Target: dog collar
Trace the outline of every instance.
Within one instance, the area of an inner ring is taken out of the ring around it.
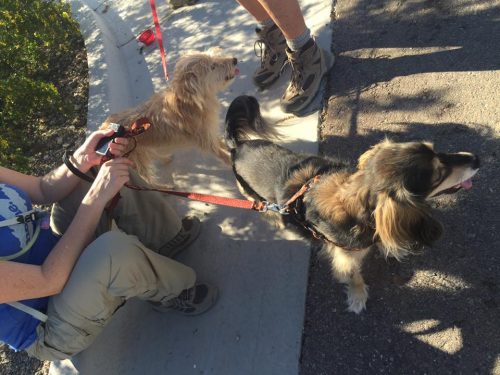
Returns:
[[[306,192],[310,190],[311,186],[318,182],[320,180],[321,176],[322,175],[316,175],[305,183],[298,192],[293,195],[285,204],[284,206],[287,207],[294,203],[296,201],[300,198],[303,197]]]
[[[336,242],[327,237],[316,228],[312,223],[305,219],[305,213],[299,212],[298,205],[303,202],[303,199],[306,192],[310,190],[311,186],[318,182],[321,178],[321,175],[316,175],[316,176],[307,181],[296,194],[293,195],[286,203],[283,208],[293,219],[299,225],[307,231],[316,239],[321,241],[330,243],[338,247],[348,251],[359,251],[364,249],[362,248],[357,248],[347,247]]]

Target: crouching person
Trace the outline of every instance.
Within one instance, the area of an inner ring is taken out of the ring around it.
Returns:
[[[126,182],[138,183],[138,178],[130,168],[131,162],[122,155],[128,139],[117,137],[110,147],[115,158],[103,163],[94,179],[83,180],[73,173],[86,174],[101,162],[101,156],[95,152],[96,144],[110,131],[97,131],[90,135],[83,145],[59,167],[42,177],[29,176],[0,166],[0,320],[0,340],[16,350],[25,350],[31,355],[41,360],[57,360],[71,357],[89,346],[127,299],[134,297],[149,301],[156,310],[177,312],[187,315],[197,315],[207,310],[216,302],[217,288],[197,281],[194,270],[170,258],[191,244],[199,234],[201,222],[193,217],[179,218],[161,193],[138,191],[122,188]],[[35,204],[53,204],[51,214],[47,216],[31,207]],[[119,191],[121,197],[111,211],[105,208]],[[110,230],[112,218],[121,230]]]

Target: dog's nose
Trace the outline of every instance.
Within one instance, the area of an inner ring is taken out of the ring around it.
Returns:
[[[233,57],[232,63],[234,64],[232,65],[237,65],[238,60],[236,60],[238,59]]]
[[[480,167],[480,160],[478,156],[474,155],[472,164],[472,168],[475,169],[479,169]]]

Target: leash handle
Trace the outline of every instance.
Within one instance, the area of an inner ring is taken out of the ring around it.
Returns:
[[[115,133],[110,141],[113,141],[117,137],[122,137],[131,138],[134,142],[134,147],[128,152],[123,156],[127,156],[135,149],[137,142],[135,138],[138,135],[148,130],[151,124],[148,118],[142,117],[137,120],[131,125],[129,129],[126,129],[122,126],[118,124],[113,124],[118,126],[118,128],[115,128]],[[121,194],[118,192],[107,205],[106,208],[107,212],[112,212],[118,203],[121,198]],[[108,160],[113,159],[113,155],[109,151],[108,146],[106,153],[102,156],[101,161],[101,165]]]

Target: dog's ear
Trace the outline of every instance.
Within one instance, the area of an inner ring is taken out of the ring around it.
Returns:
[[[386,139],[385,140],[375,145],[368,150],[359,157],[358,162],[358,169],[360,170],[365,169],[366,166],[368,161],[373,158],[378,151],[382,148],[386,146],[391,144],[391,140]]]
[[[175,81],[172,83],[175,95],[180,102],[185,102],[198,105],[199,106],[201,105],[200,100],[200,94],[203,89],[203,84],[196,73],[192,71],[184,71],[180,76],[176,77]]]
[[[431,215],[427,208],[418,204],[402,199],[397,200],[386,193],[380,193],[377,200],[377,204],[374,212],[376,227],[375,234],[380,240],[385,251],[386,256],[390,255],[400,259],[409,253],[420,248],[424,245],[432,245],[442,234],[442,225],[436,220]]]
[[[194,95],[200,91],[200,81],[198,75],[194,72],[186,72],[183,74],[184,92],[185,94]]]

